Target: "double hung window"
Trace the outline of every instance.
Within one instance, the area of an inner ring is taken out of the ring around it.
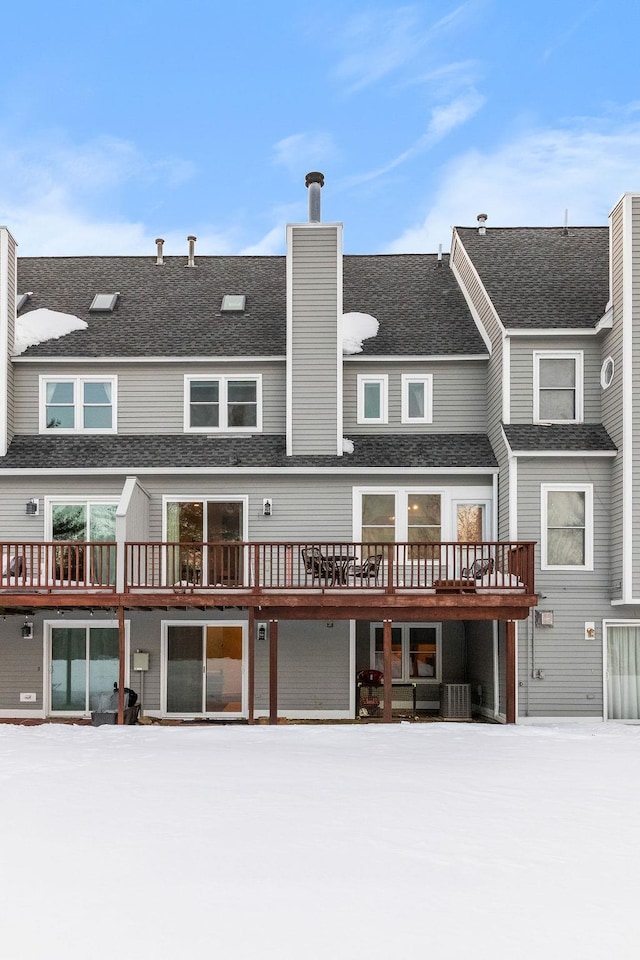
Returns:
[[[593,489],[591,484],[579,485],[567,484],[543,484],[541,489],[542,569],[593,569]]]
[[[533,356],[534,362],[533,377],[534,381],[533,420],[537,423],[578,423],[583,421],[583,352],[550,351],[548,352],[535,352]]]
[[[116,378],[92,377],[42,377],[40,381],[40,432],[51,431],[73,433],[110,433],[116,431]]]
[[[262,427],[261,400],[261,377],[230,377],[226,376],[208,377],[196,377],[186,376],[185,381],[185,430],[204,432],[233,431],[260,431]]]

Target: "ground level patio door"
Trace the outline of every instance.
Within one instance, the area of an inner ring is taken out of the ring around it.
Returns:
[[[117,624],[112,621],[95,622],[87,623],[77,621],[63,625],[50,622],[44,624],[48,632],[48,661],[49,673],[48,712],[52,715],[86,715],[91,711],[109,709],[109,702],[119,678],[119,633]]]
[[[606,655],[607,715],[608,719],[640,720],[640,623],[617,625],[610,622],[606,626]]]
[[[164,713],[184,717],[226,717],[246,715],[246,690],[244,664],[245,660],[246,623],[225,621],[216,623],[200,623],[186,622],[165,624],[163,665],[164,681]]]

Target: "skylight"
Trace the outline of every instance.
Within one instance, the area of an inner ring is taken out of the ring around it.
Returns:
[[[31,292],[27,292],[16,295],[16,312],[19,312],[32,294]]]
[[[102,294],[96,294],[90,306],[90,311],[108,312],[113,311],[120,293],[117,292],[116,293]]]
[[[246,295],[233,295],[227,294],[223,296],[221,307],[221,312],[241,312],[245,310],[246,299]]]

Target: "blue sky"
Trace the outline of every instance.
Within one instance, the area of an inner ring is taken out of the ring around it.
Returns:
[[[640,24],[640,5],[634,0],[481,0],[378,4],[328,0],[324,4],[275,0],[269,3],[246,2],[114,0],[101,4],[32,0],[3,10],[3,56],[0,89],[0,221],[15,233],[21,255],[68,254],[153,254],[157,235],[166,238],[166,254],[185,254],[187,234],[198,236],[197,254],[283,253],[285,222],[307,219],[306,171],[320,169],[327,177],[322,196],[323,219],[345,222],[345,252],[432,252],[449,245],[452,224],[472,224],[480,211],[488,213],[488,225],[561,225],[567,208],[570,224],[603,224],[621,192],[640,189],[640,90],[637,47]]]

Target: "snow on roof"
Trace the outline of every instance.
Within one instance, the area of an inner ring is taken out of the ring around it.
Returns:
[[[354,443],[350,438],[342,437],[342,447],[343,453],[352,454],[354,451]]]
[[[60,338],[73,331],[87,328],[87,322],[73,315],[59,312],[44,308],[37,308],[17,318],[15,328],[15,338],[14,355],[20,355],[29,347],[37,345],[46,341]]]
[[[362,341],[376,336],[379,329],[379,321],[369,314],[351,312],[342,315],[342,354],[355,354],[363,351]]]

